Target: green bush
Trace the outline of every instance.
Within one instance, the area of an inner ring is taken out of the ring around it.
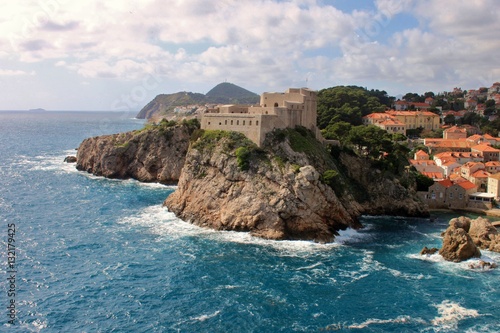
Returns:
[[[237,158],[238,168],[239,166],[240,170],[245,171],[249,169],[250,167],[250,161],[251,151],[245,146],[243,146],[236,149],[235,154]]]
[[[324,172],[322,176],[322,181],[333,189],[339,192],[339,193],[342,192],[343,188],[341,177],[341,176],[338,171],[330,169]]]

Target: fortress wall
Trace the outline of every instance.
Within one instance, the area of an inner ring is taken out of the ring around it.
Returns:
[[[262,144],[263,139],[261,139],[262,125],[263,124],[262,115],[240,114],[204,114],[202,118],[201,125],[201,129],[212,130],[237,131],[243,134],[258,145]]]

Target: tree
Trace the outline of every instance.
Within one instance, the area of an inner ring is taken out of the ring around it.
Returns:
[[[386,131],[381,129],[376,126],[372,125],[365,126],[356,126],[352,127],[347,137],[347,142],[353,145],[360,151],[365,151],[367,155],[373,158],[379,158],[382,152],[391,152],[393,144],[390,135]]]
[[[449,125],[454,125],[456,124],[456,120],[454,115],[450,114],[449,114],[445,116],[443,120],[444,122],[444,124]]]
[[[330,124],[325,128],[327,129],[322,130],[322,133],[325,139],[340,140],[344,140],[348,135],[352,127],[350,123],[342,121],[331,124]]]
[[[362,124],[362,117],[374,112],[384,112],[385,106],[380,102],[379,98],[386,93],[378,91],[368,92],[365,88],[354,86],[338,86],[321,90],[318,93],[318,106],[317,110],[318,114],[317,122],[319,129],[325,129],[328,125],[336,123],[340,121],[349,123],[356,126]]]

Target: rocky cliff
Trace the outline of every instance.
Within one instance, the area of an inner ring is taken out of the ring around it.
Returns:
[[[340,165],[352,184],[351,186],[355,199],[359,204],[361,213],[365,215],[386,215],[416,217],[424,217],[429,216],[428,207],[420,199],[416,197],[415,192],[403,186],[402,182],[403,178],[399,178],[382,171],[372,166],[370,161],[361,159],[357,156],[351,155],[347,153],[340,153],[338,160]]]
[[[364,213],[392,214],[418,216],[428,214],[425,206],[412,193],[396,182],[388,180],[365,188],[362,181],[353,181],[349,176],[345,176],[321,144],[314,140],[313,135],[292,130],[276,131],[267,140],[264,149],[259,149],[241,134],[216,131],[206,131],[191,145],[176,191],[166,199],[165,205],[179,217],[194,224],[219,230],[232,230],[249,231],[257,236],[272,239],[304,239],[322,242],[332,241],[339,230],[362,227],[357,218]],[[355,198],[352,187],[368,194],[361,205]],[[353,157],[344,157],[350,168],[364,162]],[[373,179],[369,171],[365,176],[366,183],[381,180],[383,176]]]
[[[164,122],[162,125],[148,125],[144,129],[125,133],[88,138],[79,145],[77,156],[77,169],[100,176],[123,179],[132,178],[145,182],[157,182],[165,184],[176,183],[180,176],[189,144],[189,139],[194,129],[194,126],[184,125],[173,126]]]

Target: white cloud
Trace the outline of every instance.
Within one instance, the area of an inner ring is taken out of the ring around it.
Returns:
[[[334,85],[340,82],[386,83],[393,86],[396,81],[401,89],[411,86],[426,90],[458,84],[471,85],[481,81],[499,81],[500,61],[497,56],[500,50],[500,9],[494,0],[465,1],[461,0],[374,0],[372,9],[338,9],[328,1],[310,0],[222,0],[218,1],[188,0],[73,1],[65,0],[27,0],[22,3],[12,1],[4,4],[0,13],[0,58],[8,60],[9,66],[28,73],[38,64],[60,71],[65,70],[85,81],[111,79],[131,83],[141,80],[151,72],[170,82],[183,82],[189,90],[189,82],[214,84],[226,79],[258,90],[283,89],[294,84],[303,85],[307,76],[316,89]],[[401,14],[414,18],[419,23],[399,28]]]
[[[3,76],[32,76],[36,74],[35,71],[28,72],[21,70],[2,69],[0,69],[0,77]]]

